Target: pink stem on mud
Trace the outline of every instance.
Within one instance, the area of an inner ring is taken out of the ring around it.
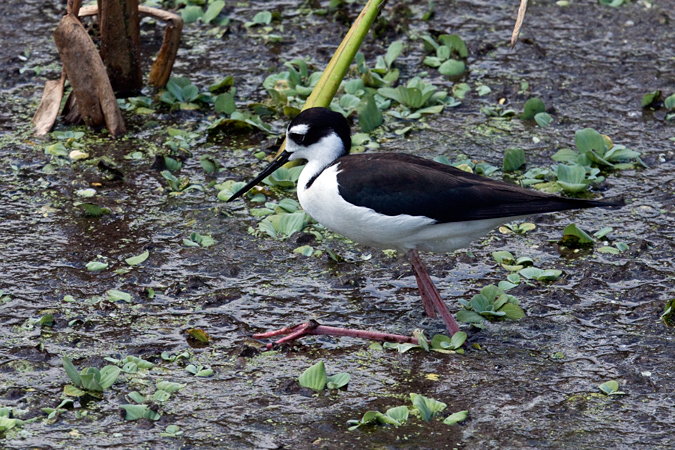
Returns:
[[[428,313],[424,292],[425,292],[435,308],[441,316],[445,323],[447,328],[451,335],[459,331],[459,326],[445,304],[433,282],[429,276],[416,250],[412,249],[408,253],[418,284],[422,299],[425,304],[425,311]]]
[[[271,349],[275,344],[281,344],[309,335],[320,335],[343,336],[379,341],[418,344],[417,338],[407,336],[385,333],[371,331],[347,329],[321,325],[317,322],[312,320],[304,324],[288,327],[278,330],[253,335],[254,338],[263,338],[286,334],[286,336],[266,346],[267,349]]]

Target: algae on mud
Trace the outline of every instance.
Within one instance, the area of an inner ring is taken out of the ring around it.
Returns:
[[[79,161],[52,165],[43,148],[54,141],[33,139],[27,127],[45,78],[58,75],[50,33],[61,14],[60,0],[0,3],[0,12],[19,26],[2,27],[0,57],[0,218],[0,405],[33,422],[8,430],[0,445],[9,448],[71,448],[92,447],[191,448],[580,448],[645,449],[673,447],[673,330],[658,319],[673,296],[675,267],[673,126],[664,110],[641,110],[642,95],[659,90],[671,95],[674,66],[672,13],[660,4],[630,3],[617,8],[591,4],[558,5],[553,1],[532,5],[523,41],[513,53],[507,48],[515,6],[504,2],[437,4],[432,22],[417,20],[428,9],[425,1],[408,2],[412,20],[380,25],[380,37],[366,39],[364,54],[370,59],[396,39],[410,44],[397,61],[403,81],[422,71],[424,51],[411,37],[433,30],[459,34],[469,47],[469,90],[461,106],[424,120],[429,129],[412,128],[402,137],[388,131],[379,151],[393,150],[456,160],[466,158],[500,165],[505,148],[524,148],[529,166],[548,166],[558,148],[573,147],[575,130],[591,127],[640,152],[649,168],[611,173],[599,188],[603,196],[625,195],[630,206],[619,211],[560,214],[532,219],[537,228],[523,235],[496,233],[453,256],[424,255],[451,308],[509,274],[491,258],[498,249],[534,259],[538,267],[563,270],[563,276],[553,283],[521,283],[511,290],[529,316],[519,321],[490,324],[482,331],[468,331],[471,346],[465,355],[369,350],[366,342],[315,337],[288,351],[257,354],[243,345],[246,334],[313,317],[328,325],[383,328],[404,334],[420,326],[432,336],[443,324],[423,318],[410,268],[402,261],[326,234],[322,243],[303,233],[282,241],[248,235],[248,227],[255,224],[246,207],[228,208],[209,189],[168,196],[160,171],[151,167],[171,127],[200,132],[179,174],[201,185],[246,177],[254,172],[259,150],[271,153],[262,134],[206,138],[204,112],[159,112],[149,117],[126,113],[132,136],[118,142],[88,132],[84,142],[92,160],[107,155],[117,166]],[[230,32],[220,38],[211,26],[186,26],[185,48],[179,52],[176,70],[202,89],[226,75],[233,75],[240,99],[264,100],[260,86],[271,67],[278,71],[283,62],[307,55],[324,65],[346,29],[327,16],[299,14],[294,3],[226,4]],[[67,379],[60,358],[68,355],[78,367],[100,367],[129,355],[152,361],[156,367],[137,375],[123,374],[98,403],[68,405],[52,420],[40,408],[58,409]],[[469,410],[469,419],[452,426],[433,421],[402,428],[368,427],[349,432],[346,423],[370,410],[384,411],[407,402],[411,392],[447,403],[449,412]],[[565,227],[573,222],[591,232],[610,226],[614,237],[631,245],[619,254],[582,251],[561,257],[549,239],[559,239]],[[159,421],[125,421],[119,410],[133,391],[149,396],[159,380],[186,384],[161,405]],[[533,96],[541,98],[557,119],[545,129],[529,122],[489,120],[479,110],[504,98],[518,111]],[[346,391],[306,398],[296,378],[319,358],[334,371],[353,375]],[[249,46],[265,42],[261,31],[250,32],[238,25],[264,9],[281,12],[281,22],[271,22],[282,38],[252,53]],[[111,214],[90,218],[73,203],[81,200],[76,190],[96,188],[95,204],[110,208]],[[301,244],[328,249],[345,259],[337,263],[325,255],[308,258],[292,251]],[[214,341],[206,348],[191,348],[185,330],[204,329]],[[216,175],[205,174],[199,161],[203,155],[213,156],[224,170]],[[182,242],[194,233],[215,239],[211,247],[185,247]],[[612,379],[626,395],[604,396],[597,386]],[[84,267],[100,254],[111,267],[93,274]],[[105,300],[111,288],[131,294],[131,302]],[[131,269],[124,260],[149,250],[149,259]],[[53,314],[53,328],[27,325],[46,314]],[[195,377],[186,367],[212,367],[212,377]],[[145,29],[143,41],[157,47],[159,38]],[[339,11],[352,19],[359,7],[347,4]],[[492,89],[484,97],[473,94],[478,83]],[[440,78],[433,82],[451,92],[453,84]]]

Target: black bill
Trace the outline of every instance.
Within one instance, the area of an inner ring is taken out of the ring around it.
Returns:
[[[247,192],[256,185],[262,180],[271,174],[282,165],[287,162],[291,155],[292,154],[284,150],[284,151],[275,158],[256,178],[247,184],[241,189],[234,194],[228,201],[228,203],[238,198]]]

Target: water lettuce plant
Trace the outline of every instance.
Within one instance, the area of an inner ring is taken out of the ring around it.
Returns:
[[[464,351],[462,347],[467,338],[467,334],[461,331],[456,333],[451,337],[444,335],[436,334],[429,342],[422,331],[416,330],[413,335],[418,339],[418,344],[406,343],[399,343],[385,342],[382,347],[386,349],[396,349],[400,353],[404,353],[412,349],[422,349],[428,352],[431,351],[448,354],[453,353],[463,354]]]
[[[74,385],[68,385],[63,389],[67,395],[80,397],[88,393],[94,396],[100,396],[104,390],[108,389],[118,378],[121,371],[119,367],[111,365],[107,365],[100,370],[93,367],[85,368],[78,372],[69,357],[63,357],[62,360],[64,368],[68,376],[72,381]]]
[[[448,97],[447,91],[440,90],[436,87],[429,83],[424,82],[420,77],[416,76],[409,80],[406,85],[400,85],[396,88],[385,87],[378,89],[377,93],[381,96],[396,101],[400,106],[398,110],[394,110],[388,111],[388,114],[400,119],[418,119],[422,117],[422,114],[436,114],[441,112],[445,106],[455,106],[459,104],[452,97]]]
[[[462,322],[469,323],[479,328],[484,328],[483,323],[487,320],[495,320],[504,319],[517,320],[526,316],[519,304],[518,300],[514,296],[507,294],[499,287],[493,285],[489,285],[482,288],[480,294],[475,294],[469,302],[461,298],[459,301],[465,308],[457,312],[457,320]]]
[[[300,375],[298,379],[299,385],[316,391],[321,391],[325,389],[339,389],[347,385],[351,379],[351,375],[348,373],[339,373],[328,377],[326,371],[324,361],[319,361],[319,362],[311,366]]]
[[[462,75],[467,70],[464,61],[468,56],[468,50],[463,40],[457,34],[449,35],[444,34],[439,36],[435,41],[431,36],[427,35],[422,36],[425,50],[429,53],[433,53],[435,55],[425,57],[424,62],[427,66],[437,68],[441,74],[450,77],[454,77]]]
[[[437,417],[447,408],[447,404],[431,398],[415,393],[408,394],[412,404],[412,409],[405,405],[390,408],[384,413],[377,411],[367,411],[359,421],[354,419],[347,421],[349,432],[367,425],[374,425],[378,424],[399,427],[403,425],[408,421],[411,414],[420,418],[424,421],[428,422]],[[443,423],[447,425],[453,425],[468,418],[468,411],[460,411],[450,415],[443,420]]]

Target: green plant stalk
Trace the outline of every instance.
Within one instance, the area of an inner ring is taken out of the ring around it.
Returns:
[[[315,87],[303,106],[303,110],[313,107],[328,107],[337,91],[364,39],[386,0],[369,0],[355,21],[340,45],[335,52]],[[284,151],[286,143],[285,138],[278,151],[277,155]],[[286,165],[296,165],[298,161],[294,161]]]

